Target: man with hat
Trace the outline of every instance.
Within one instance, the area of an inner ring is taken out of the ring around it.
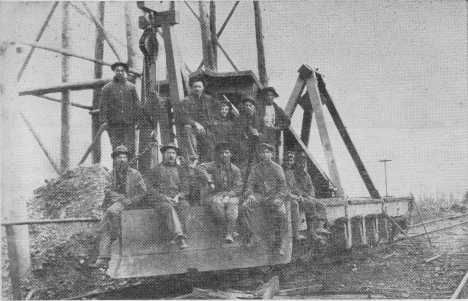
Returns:
[[[174,237],[180,249],[184,249],[188,247],[185,241],[187,230],[186,226],[189,204],[186,198],[189,192],[187,170],[182,166],[177,163],[177,159],[180,154],[178,149],[175,144],[171,142],[160,148],[163,155],[163,162],[152,169],[148,179],[148,198],[155,206],[156,211]]]
[[[252,213],[254,207],[261,206],[272,219],[271,223],[275,237],[273,245],[275,254],[280,255],[284,255],[282,248],[282,230],[284,229],[287,219],[287,214],[284,201],[288,193],[284,174],[281,166],[271,160],[275,149],[270,145],[262,142],[258,147],[260,162],[254,165],[247,181],[247,187],[244,195],[245,199],[241,207],[241,219],[247,231],[247,246],[249,247],[258,242],[259,238],[256,234],[256,230],[253,226]]]
[[[233,243],[233,239],[235,235],[234,229],[238,214],[238,208],[239,196],[242,190],[242,183],[241,172],[236,166],[231,163],[231,158],[232,152],[230,144],[224,141],[217,144],[215,148],[215,161],[198,165],[197,170],[201,178],[204,182],[209,184],[210,191],[206,204],[210,208],[213,215],[219,224],[223,225],[226,232],[225,243]]]
[[[114,77],[112,81],[107,84],[102,88],[99,111],[101,123],[107,123],[107,130],[113,151],[118,146],[123,144],[128,147],[131,154],[135,154],[135,127],[139,118],[140,110],[140,103],[135,86],[127,80],[127,75],[129,68],[127,64],[120,62],[116,62],[110,67],[114,73]]]
[[[214,121],[215,112],[217,108],[217,101],[210,96],[204,93],[205,87],[205,82],[200,76],[190,80],[191,84],[191,90],[189,95],[181,101],[179,105],[175,108],[175,114],[176,120],[183,129],[180,139],[184,156],[188,160],[193,156],[197,157],[199,162],[205,162],[212,161],[214,144],[214,137],[210,127]]]
[[[324,203],[316,199],[315,190],[310,176],[307,170],[307,162],[308,158],[307,154],[303,152],[298,152],[294,172],[294,177],[296,181],[296,194],[300,196],[302,200],[300,206],[304,212],[306,217],[307,228],[313,239],[323,244],[325,241],[321,235],[331,233],[323,227],[327,220],[327,216],[326,207]]]
[[[106,176],[106,184],[104,188],[105,196],[102,206],[104,213],[100,228],[100,237],[99,256],[97,261],[90,267],[102,268],[107,269],[109,261],[111,257],[111,244],[117,239],[120,234],[120,216],[122,211],[138,204],[144,197],[146,193],[146,186],[140,173],[136,170],[128,166],[128,161],[131,155],[127,148],[123,145],[117,147],[112,154],[114,162],[114,169],[109,172]]]
[[[292,230],[293,238],[297,240],[303,240],[307,238],[300,234],[299,231],[300,214],[299,205],[302,201],[299,189],[298,189],[292,168],[294,164],[295,156],[294,152],[288,151],[284,153],[283,164],[282,166],[285,177],[286,182],[288,189],[288,196],[287,200],[290,202]]]
[[[265,129],[263,141],[273,146],[276,146],[280,132],[288,128],[291,122],[290,119],[286,114],[273,100],[279,96],[274,87],[267,87],[260,90],[258,94],[260,101],[257,109],[259,115],[263,120]]]
[[[234,120],[233,133],[233,138],[238,144],[238,164],[244,174],[248,166],[253,164],[257,146],[263,138],[263,132],[264,124],[256,110],[257,103],[252,97],[246,97],[241,100],[242,105],[242,109],[239,116]]]

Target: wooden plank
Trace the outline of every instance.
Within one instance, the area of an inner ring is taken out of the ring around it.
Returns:
[[[206,68],[213,70],[217,70],[217,68],[214,56],[213,45],[215,43],[212,38],[213,34],[210,29],[210,2],[206,1],[199,1],[199,20],[201,31],[202,49],[204,64]]]
[[[462,280],[459,284],[457,288],[453,294],[450,298],[451,299],[457,299],[460,294],[465,287],[466,290],[466,284],[468,280],[468,271],[467,271]]]
[[[366,225],[365,218],[366,217],[362,216],[360,218],[360,226],[361,244],[363,245],[367,245],[367,240]]]
[[[34,96],[45,99],[56,102],[61,103],[63,102],[59,99],[58,99],[44,95],[34,95]],[[92,107],[84,105],[79,104],[74,102],[70,102],[71,106],[72,106],[88,110],[92,110]]]
[[[106,84],[112,80],[112,78],[108,78],[106,79],[97,79],[89,81],[64,83],[55,85],[37,88],[30,88],[19,92],[19,96],[36,95],[41,95],[45,94],[61,92],[67,90],[75,91],[80,90],[94,89],[102,87]]]
[[[284,110],[287,115],[291,118],[295,110],[298,103],[299,99],[301,96],[305,86],[305,81],[299,77],[297,80],[292,92],[290,96],[287,104]]]
[[[349,152],[368,191],[372,198],[376,199],[380,199],[380,195],[374,185],[372,180],[369,175],[359,155],[343,122],[333,102],[331,97],[326,89],[325,84],[321,75],[317,73],[317,77],[319,89],[322,95],[325,96],[325,103],[338,130]]]
[[[301,140],[308,148],[310,137],[311,128],[312,124],[313,110],[304,110],[302,122],[301,133]]]
[[[61,148],[60,167],[62,173],[69,169],[70,163],[70,111],[71,107],[70,98],[70,91],[62,91],[61,121]],[[70,32],[70,11],[69,2],[63,2],[62,24],[62,48],[67,50],[69,46]],[[68,82],[69,78],[70,61],[68,55],[62,55],[62,82]]]
[[[257,54],[258,72],[260,81],[264,87],[268,86],[268,78],[266,68],[265,52],[263,40],[262,19],[261,14],[260,1],[253,1],[254,9],[255,24],[256,36]]]
[[[308,295],[322,290],[324,285],[318,284],[315,285],[312,285],[303,287],[299,287],[290,289],[279,290],[278,295],[279,296],[285,296],[304,295]]]
[[[216,22],[216,6],[215,1],[210,1],[210,15],[209,13],[210,19],[210,32],[216,35],[217,32],[216,27],[217,29]],[[213,55],[214,65],[216,68],[217,71],[217,51],[216,42],[215,44],[212,40],[211,47],[213,50]]]
[[[102,31],[96,25],[95,42],[95,58],[102,61],[104,54],[104,36]],[[100,126],[101,124],[99,115],[95,114],[91,114],[92,134],[92,140],[99,132]],[[92,151],[92,164],[100,163],[101,159],[101,144],[100,140],[96,142]],[[101,93],[101,89],[95,89],[93,91],[92,108],[95,110],[99,109]],[[99,1],[98,4],[98,13],[97,17],[99,22],[104,25],[105,5],[105,1]],[[94,63],[94,79],[101,79],[103,70],[102,64]]]
[[[326,125],[325,120],[322,109],[322,103],[320,97],[319,91],[317,85],[317,80],[315,76],[315,72],[312,72],[312,76],[307,79],[306,83],[312,107],[315,115],[318,128],[328,167],[332,183],[337,189],[337,196],[339,197],[343,196],[343,191],[331,144]]]

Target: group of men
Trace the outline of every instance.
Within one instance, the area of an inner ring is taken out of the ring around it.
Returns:
[[[311,179],[307,172],[307,155],[303,153],[285,152],[283,168],[273,160],[278,132],[289,126],[290,120],[281,108],[272,101],[278,96],[274,88],[268,87],[260,91],[261,105],[249,97],[243,99],[239,117],[232,118],[232,107],[229,101],[218,101],[204,93],[205,84],[201,78],[192,82],[192,92],[175,109],[175,118],[183,127],[180,139],[181,150],[172,142],[161,147],[163,161],[150,171],[146,184],[139,172],[128,166],[129,159],[133,154],[133,147],[127,148],[126,128],[133,125],[123,117],[126,109],[132,108],[134,98],[131,86],[124,78],[128,68],[124,63],[115,63],[112,68],[116,74],[114,80],[103,88],[101,104],[101,119],[108,124],[108,130],[113,148],[114,169],[108,173],[103,206],[104,213],[101,225],[101,237],[98,261],[91,266],[107,269],[110,258],[111,243],[119,236],[121,211],[132,208],[144,199],[151,204],[172,235],[179,248],[184,249],[188,248],[190,231],[187,226],[191,177],[196,178],[202,186],[207,186],[207,196],[202,200],[202,204],[208,206],[213,216],[225,233],[224,239],[225,243],[233,243],[238,234],[237,224],[242,231],[247,248],[257,244],[260,240],[254,221],[254,211],[257,206],[266,212],[274,232],[273,248],[276,255],[284,255],[282,248],[282,239],[287,219],[286,203],[290,202],[293,237],[298,241],[306,238],[299,233],[300,211],[304,212],[309,233],[316,242],[323,243],[323,234],[329,233],[323,226],[326,221],[326,209],[323,203],[317,201]],[[119,124],[111,121],[112,116],[120,118]],[[118,128],[116,136],[112,137],[112,127]],[[232,160],[235,152],[237,156],[235,165]],[[118,71],[123,71],[123,76],[119,77]],[[186,164],[181,165],[181,157]],[[190,175],[190,168],[195,172]]]

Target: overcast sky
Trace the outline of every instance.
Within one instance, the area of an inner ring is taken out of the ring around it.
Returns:
[[[382,165],[376,161],[385,157],[394,160],[389,165],[390,186],[393,194],[401,194],[430,192],[461,193],[468,188],[468,153],[467,32],[467,1],[261,1],[266,53],[267,70],[271,85],[276,87],[280,95],[278,103],[284,106],[297,78],[297,70],[303,63],[317,69],[323,74],[329,91],[371,175],[380,191],[384,190]],[[250,1],[241,1],[231,21],[219,40],[240,70],[257,70],[253,6]],[[51,6],[51,2],[26,2],[21,4],[1,3],[1,38],[6,38],[33,41]],[[58,159],[59,151],[57,144],[60,131],[59,105],[29,97],[23,98],[25,111],[38,127]],[[183,58],[190,68],[195,69],[202,59],[199,25],[184,3],[178,2],[181,20],[177,28]],[[47,85],[60,82],[60,56],[37,49],[19,86],[24,87]],[[366,195],[365,189],[328,116],[327,119],[345,191],[352,195]],[[94,55],[94,27],[88,19],[73,10],[71,49],[88,56]],[[81,136],[72,141],[72,155],[75,162],[81,157],[89,142],[89,114],[73,109],[72,129]],[[106,8],[105,27],[121,41],[125,42],[125,32],[122,2],[108,2]],[[61,9],[58,9],[41,41],[49,45],[59,47],[61,35]],[[93,64],[72,58],[71,81],[90,79],[93,73]],[[53,177],[53,172],[31,137],[27,137],[41,160],[40,172],[46,177]],[[234,1],[217,2],[217,20],[219,29]],[[326,171],[326,166],[316,130],[312,130],[312,150]],[[90,92],[73,92],[73,101],[91,105]],[[233,71],[219,50],[219,71]],[[116,59],[106,45],[105,60],[111,62]],[[117,43],[117,50],[125,57],[125,48]],[[21,62],[29,49],[24,46],[24,52],[18,55]],[[198,13],[198,2],[189,2]],[[160,57],[160,67],[164,67],[164,54]],[[89,3],[91,9],[95,11],[96,3]],[[105,74],[111,77],[111,71],[106,69]],[[135,24],[139,12],[135,9]],[[107,164],[111,161],[103,154]],[[104,144],[109,145],[105,135]]]

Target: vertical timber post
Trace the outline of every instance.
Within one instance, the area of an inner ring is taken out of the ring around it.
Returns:
[[[70,110],[71,106],[70,99],[70,90],[62,91],[61,121],[61,171],[62,173],[69,168],[70,156]],[[63,2],[62,5],[63,10],[62,21],[62,49],[69,49],[69,43],[70,9],[69,2]],[[62,82],[65,83],[69,81],[69,56],[63,55],[62,58]]]
[[[261,10],[259,1],[253,1],[254,9],[255,21],[256,35],[257,53],[258,67],[259,79],[263,86],[268,86],[268,80],[266,68],[265,53],[263,41],[263,34],[262,25]]]
[[[103,33],[97,25],[96,28],[95,51],[95,58],[98,60],[103,60],[104,50],[104,37]],[[92,151],[92,164],[100,163],[101,159],[101,144],[100,140],[96,142]],[[94,138],[99,131],[100,127],[100,119],[98,114],[92,114],[92,138]],[[93,97],[92,104],[93,110],[99,109],[101,93],[102,87],[97,89],[93,90]],[[105,2],[101,0],[98,4],[98,12],[97,17],[100,23],[104,25],[105,6]],[[98,79],[102,78],[103,69],[101,64],[94,63],[94,78]]]
[[[210,30],[214,35],[218,37],[216,27],[217,29],[216,22],[216,6],[215,1],[210,1]],[[212,43],[213,55],[214,63],[217,70],[217,46],[215,41],[213,39]]]
[[[210,5],[209,7],[210,2],[206,1],[199,1],[200,22],[201,32],[202,45],[203,49],[203,56],[205,67],[211,70],[217,71],[217,68],[214,56],[213,45],[214,41],[212,38],[210,27]]]

